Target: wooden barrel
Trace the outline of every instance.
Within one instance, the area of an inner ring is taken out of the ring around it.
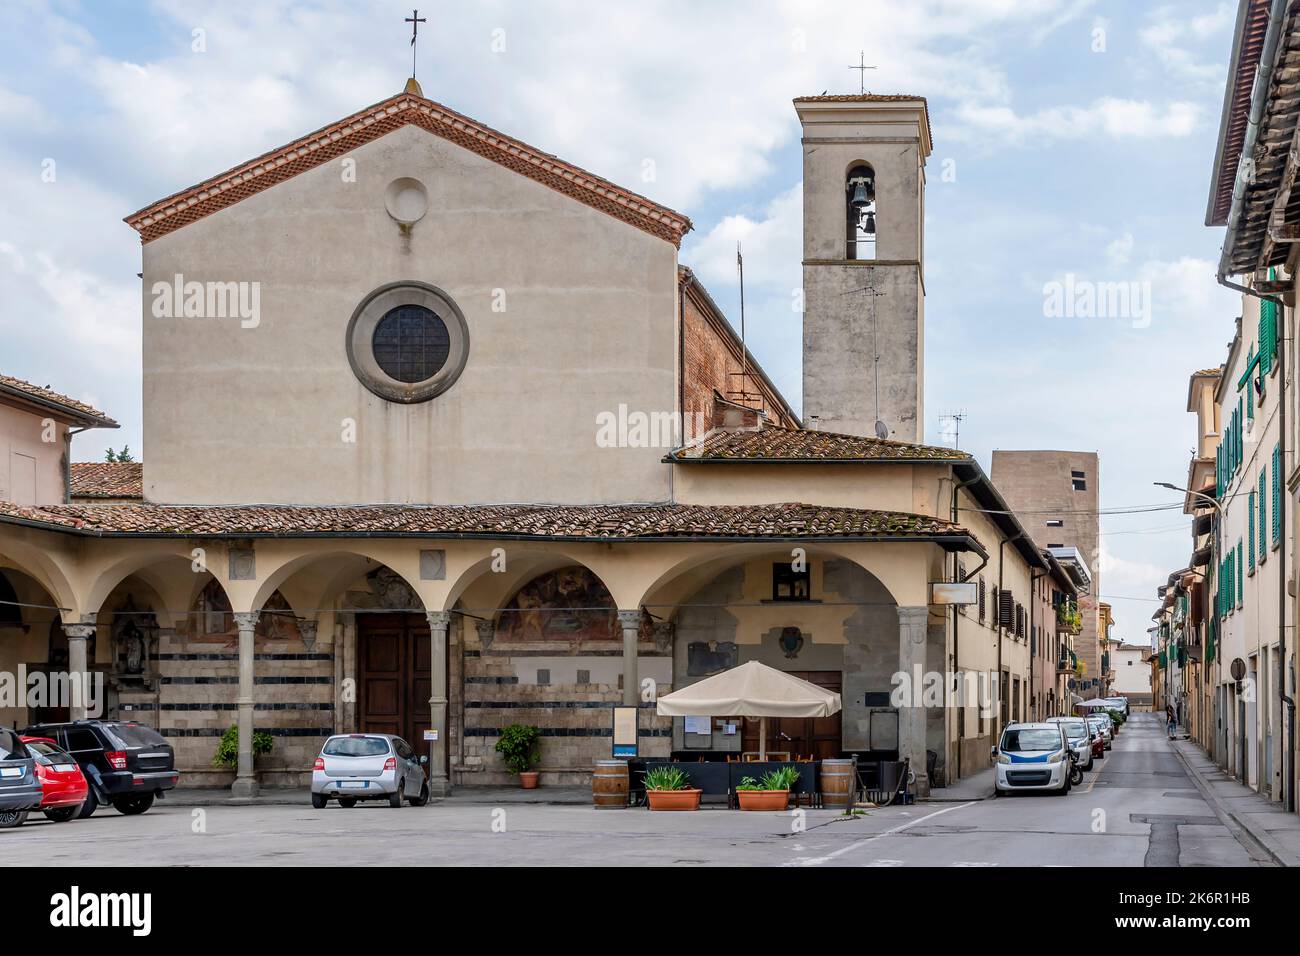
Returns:
[[[825,759],[820,762],[820,789],[823,807],[844,809],[849,806],[855,792],[855,761],[851,759]]]
[[[592,779],[593,800],[595,808],[622,809],[627,807],[629,794],[629,773],[627,761],[618,759],[606,759],[596,761]]]

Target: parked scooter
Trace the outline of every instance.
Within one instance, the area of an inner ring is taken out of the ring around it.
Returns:
[[[1069,756],[1071,762],[1070,775],[1070,782],[1071,786],[1077,786],[1082,783],[1084,776],[1084,771],[1079,765],[1077,756],[1072,750]]]

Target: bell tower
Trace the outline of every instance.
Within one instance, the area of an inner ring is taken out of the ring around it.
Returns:
[[[865,94],[800,97],[793,101],[803,129],[803,419],[810,428],[917,443],[923,441],[924,279],[923,273],[924,165],[932,147],[926,102],[921,96]]]

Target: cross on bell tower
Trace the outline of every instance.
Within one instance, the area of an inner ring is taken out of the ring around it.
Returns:
[[[865,94],[865,72],[868,70],[873,70],[877,68],[876,66],[870,66],[865,64],[865,55],[864,51],[860,51],[860,63],[857,65],[850,65],[848,69],[860,71],[860,94]]]

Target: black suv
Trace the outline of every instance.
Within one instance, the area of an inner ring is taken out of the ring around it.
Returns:
[[[80,720],[67,723],[38,724],[24,729],[23,735],[45,737],[53,740],[76,759],[90,786],[90,795],[78,815],[82,818],[90,816],[99,804],[110,804],[121,813],[129,815],[143,813],[151,807],[156,797],[177,786],[178,774],[174,767],[174,750],[159,733],[150,727],[133,721]]]

